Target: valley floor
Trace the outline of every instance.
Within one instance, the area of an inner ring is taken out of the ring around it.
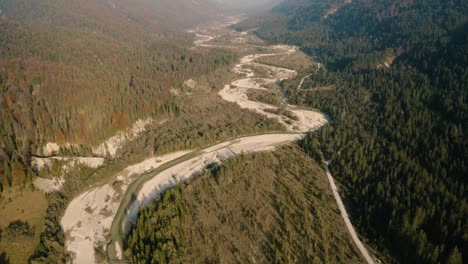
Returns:
[[[179,183],[199,174],[205,168],[242,154],[263,151],[272,151],[278,146],[301,139],[306,133],[316,130],[328,122],[327,117],[321,113],[310,110],[298,109],[284,101],[279,106],[251,100],[247,93],[252,90],[265,91],[277,91],[279,81],[298,75],[295,70],[259,63],[257,59],[273,56],[282,57],[283,60],[294,54],[302,53],[295,47],[282,45],[278,46],[266,46],[258,40],[254,43],[255,37],[246,32],[236,32],[227,28],[238,20],[231,18],[226,23],[201,27],[189,30],[196,35],[195,48],[203,49],[210,48],[227,48],[234,49],[245,55],[233,69],[238,78],[228,84],[218,93],[221,98],[274,120],[286,127],[287,132],[283,133],[255,135],[226,141],[205,149],[176,152],[164,156],[154,157],[129,167],[116,174],[113,180],[107,184],[92,188],[78,196],[70,202],[61,221],[62,226],[66,234],[66,248],[74,254],[74,263],[91,263],[97,261],[94,252],[97,245],[103,248],[106,243],[107,253],[109,260],[118,260],[123,258],[123,238],[128,232],[131,223],[135,221],[139,208],[148,206],[157,196]],[[340,205],[341,213],[356,244],[368,263],[374,262],[358,239],[352,226],[347,219],[346,209]],[[339,196],[335,195],[338,205],[342,204]],[[332,178],[332,191],[337,194]],[[251,53],[260,49],[262,53]]]

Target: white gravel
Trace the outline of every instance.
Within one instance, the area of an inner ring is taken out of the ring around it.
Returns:
[[[167,162],[182,156],[188,153],[187,151],[182,151],[158,157],[153,157],[134,165],[128,167],[116,175],[115,179],[121,182],[121,188],[116,190],[112,187],[112,183],[93,188],[83,193],[72,200],[69,204],[61,220],[62,227],[66,233],[66,249],[72,252],[75,257],[73,263],[84,264],[95,263],[94,247],[105,244],[105,239],[111,227],[114,218],[121,201],[122,195],[134,178],[132,176],[143,173],[147,171],[158,167]]]
[[[126,143],[135,139],[142,133],[146,130],[146,126],[152,123],[154,120],[150,118],[146,118],[148,119],[139,120],[135,122],[131,128],[126,131],[120,131],[115,135],[108,139],[97,147],[93,147],[93,153],[97,155],[105,157],[108,153],[112,157],[116,156],[118,150],[126,144]]]
[[[154,157],[132,166],[128,167],[114,177],[123,183],[117,192],[110,184],[93,188],[77,197],[69,204],[61,221],[62,226],[66,233],[66,248],[75,254],[74,263],[95,263],[94,247],[104,244],[124,192],[132,180],[132,175],[138,175],[184,155],[189,152],[179,152],[159,157]],[[274,150],[276,146],[300,139],[305,134],[267,134],[242,138],[218,144],[203,150],[200,155],[175,165],[161,172],[145,183],[137,194],[137,198],[131,205],[123,222],[127,231],[128,224],[136,218],[139,206],[145,206],[165,190],[180,182],[192,177],[212,163],[219,163],[231,157],[244,153]],[[291,46],[280,45],[270,47],[272,54],[256,54],[243,57],[240,63],[234,67],[234,71],[240,74],[242,78],[223,88],[219,95],[226,100],[237,103],[243,108],[247,108],[269,117],[274,118],[285,125],[290,131],[299,132],[304,132],[316,129],[327,122],[325,116],[320,113],[304,110],[289,109],[299,117],[299,121],[295,121],[290,125],[286,124],[285,117],[266,112],[265,109],[276,107],[248,100],[245,92],[249,89],[264,89],[261,83],[269,83],[295,76],[296,72],[285,68],[269,66],[254,62],[257,58],[282,54],[286,56],[295,52],[298,48]],[[144,130],[149,121],[141,121],[126,133],[118,134],[92,150],[97,154],[104,156],[108,153],[113,157],[124,142],[137,138]],[[214,39],[215,34],[209,35],[210,31],[234,23],[234,20],[227,23],[202,30],[198,29],[191,30],[196,36],[195,46],[204,47],[212,47],[206,43]],[[272,77],[268,79],[255,79],[255,73],[252,67],[265,67]],[[121,245],[116,244],[117,257],[122,256]]]
[[[212,147],[202,150],[202,154],[171,167],[158,174],[142,186],[141,190],[137,193],[137,198],[128,209],[125,221],[123,221],[125,230],[128,231],[130,225],[136,218],[138,214],[138,208],[146,206],[164,191],[180,182],[188,179],[202,171],[207,165],[215,163],[220,163],[228,158],[236,156],[242,153],[248,153],[274,150],[276,146],[294,141],[300,139],[304,135],[298,134],[268,134],[241,138],[227,142],[221,143]]]
[[[139,137],[142,133],[146,131],[146,127],[155,121],[151,118],[137,120],[132,126],[132,127],[126,130],[117,132],[116,134],[97,146],[92,147],[92,150],[95,155],[102,157],[107,157],[109,154],[112,158],[116,156],[118,150],[122,148],[125,144]],[[63,144],[53,143],[55,142],[50,142],[43,146],[42,151],[42,155],[49,156],[57,155],[60,148],[69,149],[75,147],[79,147],[78,145],[67,143]]]
[[[65,180],[63,177],[51,179],[41,178],[42,177],[38,177],[34,179],[33,183],[34,187],[41,191],[45,193],[50,193],[55,191],[59,191],[62,189],[64,182],[65,184]]]
[[[52,155],[55,153],[57,153],[59,151],[60,147],[57,143],[55,143],[49,142],[51,143],[47,143],[43,148],[43,154],[47,156]]]
[[[219,94],[224,100],[237,103],[242,108],[248,109],[276,120],[286,126],[289,131],[300,132],[306,132],[316,130],[328,122],[326,117],[322,113],[309,110],[298,110],[293,106],[287,106],[286,109],[297,116],[299,120],[294,120],[282,115],[278,115],[265,110],[270,109],[279,109],[276,106],[254,101],[248,99],[247,92],[250,89],[267,89],[263,85],[294,77],[298,73],[289,69],[256,63],[255,60],[261,57],[279,55],[287,56],[297,51],[297,47],[284,45],[270,46],[270,49],[277,50],[277,53],[259,54],[248,55],[240,59],[240,63],[234,67],[235,73],[244,74],[248,77],[239,79],[224,87]],[[252,66],[262,67],[266,68],[271,78],[256,78]]]
[[[65,162],[68,167],[70,168],[77,164],[79,164],[87,166],[91,168],[97,168],[103,165],[103,164],[105,160],[104,158],[96,157],[54,157],[48,158],[32,157],[31,160],[31,165],[35,168],[39,170],[43,169],[43,168],[52,166],[52,165],[54,161],[61,161]]]
[[[74,168],[78,165],[83,165],[92,168],[98,168],[104,164],[104,158],[94,157],[53,157],[49,158],[31,157],[31,163],[32,167],[38,170],[45,168],[51,168],[54,162],[60,161],[60,176],[51,179],[38,177],[34,179],[33,184],[36,188],[45,193],[48,193],[61,190],[66,179],[66,175]]]

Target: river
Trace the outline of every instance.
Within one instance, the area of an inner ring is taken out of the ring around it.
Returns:
[[[137,218],[138,208],[146,205],[167,189],[198,174],[201,170],[214,163],[218,164],[229,158],[244,153],[274,150],[276,146],[289,143],[301,139],[306,133],[317,130],[328,122],[328,118],[318,111],[299,109],[295,106],[286,104],[281,109],[293,114],[289,115],[276,111],[279,107],[248,99],[247,92],[252,89],[263,90],[272,89],[265,86],[298,75],[295,70],[263,64],[256,60],[268,56],[281,56],[285,58],[299,51],[297,47],[284,45],[266,46],[259,43],[262,52],[245,55],[232,70],[240,76],[227,85],[219,92],[219,96],[225,100],[238,104],[241,108],[245,108],[274,119],[285,126],[288,132],[280,133],[269,133],[242,137],[213,145],[204,149],[183,151],[158,157],[152,157],[141,163],[131,166],[115,176],[123,183],[122,194],[115,190],[111,184],[96,187],[78,196],[68,205],[61,223],[66,233],[66,249],[74,253],[74,263],[95,263],[94,248],[97,244],[107,243],[106,252],[109,262],[121,262],[123,258],[123,239],[131,223]],[[244,50],[255,50],[255,45],[246,40],[253,37],[249,32],[236,32],[228,27],[237,22],[237,18],[229,18],[224,22],[193,28],[189,32],[195,34],[194,48],[224,48]],[[265,73],[261,76],[256,75],[257,68],[262,68]],[[223,37],[224,42],[216,42],[218,37]],[[345,208],[339,207],[347,216]],[[226,37],[230,42],[226,43]]]

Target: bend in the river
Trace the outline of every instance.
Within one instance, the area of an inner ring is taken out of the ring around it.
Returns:
[[[119,204],[109,204],[104,208],[112,213],[108,218],[97,221],[91,217],[80,220],[73,217],[85,217],[76,210],[83,212],[90,202],[86,200],[90,195],[94,199],[92,204],[98,204],[95,199],[104,199],[107,186],[98,187],[81,195],[73,200],[68,207],[62,220],[62,225],[67,234],[67,249],[74,252],[76,256],[75,263],[88,263],[94,259],[85,255],[94,254],[87,250],[99,241],[103,241],[103,236],[111,235],[106,250],[109,262],[121,262],[123,257],[123,239],[132,221],[136,219],[139,207],[145,206],[166,190],[180,182],[195,176],[197,172],[202,170],[209,164],[222,162],[228,158],[244,153],[273,150],[276,146],[300,139],[308,132],[319,128],[329,122],[324,114],[310,110],[302,110],[290,105],[285,106],[286,110],[295,114],[293,119],[274,110],[279,107],[249,100],[246,92],[251,89],[266,90],[265,84],[273,83],[296,76],[296,71],[280,67],[263,64],[255,60],[267,56],[288,56],[297,51],[297,47],[282,45],[278,46],[262,46],[270,53],[261,53],[244,56],[233,69],[240,77],[224,87],[218,94],[225,100],[236,103],[241,107],[275,119],[286,127],[289,132],[279,133],[268,133],[259,135],[242,137],[214,145],[200,150],[174,153],[160,157],[158,161],[153,161],[151,168],[140,172],[136,179],[130,178],[125,181],[125,193],[123,197],[113,196],[119,198]],[[211,26],[203,28],[196,28],[190,31],[196,35],[196,39],[194,43],[197,48],[211,48],[216,47],[233,48],[239,48],[239,40],[250,35],[246,32],[229,31],[234,44],[228,45],[208,44],[219,36],[215,33],[221,29],[225,30],[236,21],[232,20],[221,25]],[[260,78],[255,75],[255,67],[262,67],[267,73],[267,77]],[[88,221],[89,225],[82,226],[82,221]],[[86,228],[94,228],[95,230],[83,230]]]
[[[178,164],[169,167],[164,165],[164,169],[159,169],[139,178],[136,182],[129,187],[116,215],[111,230],[112,239],[107,248],[109,259],[119,259],[122,251],[123,236],[128,231],[130,223],[137,217],[138,208],[145,206],[164,191],[178,183],[191,177],[211,163],[219,163],[230,157],[244,153],[271,150],[276,146],[299,139],[307,132],[318,129],[328,122],[326,116],[319,112],[308,110],[298,110],[291,106],[286,106],[287,110],[293,112],[298,120],[282,115],[273,113],[268,109],[275,109],[279,107],[249,100],[246,92],[250,89],[266,89],[262,85],[277,82],[297,75],[296,71],[280,67],[268,65],[254,61],[260,57],[281,55],[288,56],[297,51],[297,47],[281,45],[267,47],[272,53],[254,54],[245,56],[241,59],[239,64],[235,65],[234,70],[240,77],[224,87],[218,94],[225,100],[237,103],[240,107],[252,110],[258,113],[274,119],[286,126],[290,133],[274,134],[265,134],[241,138],[236,142],[231,141],[219,144],[215,146],[192,153],[188,156],[173,162]],[[195,29],[190,31],[195,34],[197,38],[194,43],[197,47],[204,48],[220,47],[218,45],[206,44],[216,38],[205,33],[202,29]],[[264,67],[267,71],[270,78],[256,78],[254,67]],[[231,32],[242,37],[248,34]],[[227,44],[227,48],[232,47]],[[133,195],[134,199],[129,199]]]

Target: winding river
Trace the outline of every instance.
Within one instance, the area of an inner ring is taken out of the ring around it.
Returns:
[[[123,240],[131,224],[137,217],[139,207],[144,207],[167,189],[194,176],[209,165],[222,162],[239,154],[274,150],[276,146],[299,140],[307,133],[318,129],[327,123],[328,119],[324,114],[310,110],[304,110],[287,104],[282,107],[282,112],[277,111],[279,107],[248,99],[247,92],[252,89],[261,90],[271,89],[271,84],[297,75],[296,71],[280,67],[263,64],[256,60],[268,56],[280,56],[284,58],[298,51],[297,47],[282,45],[270,46],[260,45],[262,52],[244,56],[233,70],[239,77],[230,84],[226,84],[218,94],[223,99],[237,104],[241,107],[275,119],[287,128],[287,132],[256,135],[237,138],[202,149],[178,152],[158,157],[154,157],[129,167],[116,176],[121,186],[117,189],[111,184],[96,187],[75,198],[68,206],[61,222],[63,228],[66,233],[66,248],[74,254],[74,263],[96,263],[94,248],[98,245],[107,244],[105,248],[108,262],[123,262]],[[195,48],[208,48],[219,47],[252,50],[252,44],[244,40],[253,36],[246,32],[236,32],[227,28],[238,20],[230,18],[224,23],[201,27],[189,30],[196,35]],[[373,263],[367,251],[357,237],[351,224],[345,223],[359,249],[368,263]],[[338,202],[343,218],[348,216],[340,198]],[[227,35],[231,43],[217,43],[216,39],[222,36],[224,41]],[[338,194],[333,179],[327,171],[334,194]],[[262,76],[257,76],[256,71],[262,67]],[[284,110],[292,114],[284,115]]]

